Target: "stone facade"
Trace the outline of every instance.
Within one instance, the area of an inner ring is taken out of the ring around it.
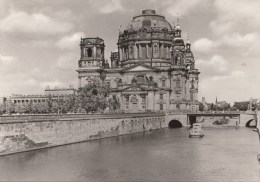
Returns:
[[[119,30],[118,44],[118,50],[111,53],[111,68],[104,57],[104,49],[105,47],[104,40],[100,38],[82,38],[80,43],[81,53],[80,59],[78,62],[78,74],[79,88],[91,82],[95,79],[99,79],[110,88],[111,92],[110,97],[120,101],[121,110],[133,112],[147,111],[188,110],[198,111],[198,92],[199,72],[195,67],[195,61],[191,49],[191,45],[188,40],[185,44],[181,36],[181,29],[179,25],[173,27],[163,16],[156,14],[154,10],[143,10],[142,14],[134,17],[125,30]]]

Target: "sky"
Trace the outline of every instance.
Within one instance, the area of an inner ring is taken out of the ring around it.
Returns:
[[[80,54],[79,42],[81,37],[102,37],[105,42],[105,56],[109,61],[111,51],[115,51],[118,37],[119,26],[126,27],[135,15],[139,15],[143,9],[154,9],[159,14],[164,15],[169,22],[176,22],[178,13],[183,36],[185,42],[188,34],[191,42],[191,47],[196,61],[195,66],[201,72],[199,78],[199,101],[204,96],[207,102],[215,102],[216,96],[219,101],[226,101],[232,103],[236,101],[245,101],[254,98],[260,98],[260,13],[260,0],[72,0],[0,0],[0,97],[15,94],[43,94],[46,86],[55,87],[68,87],[72,85],[77,89],[77,64]]]

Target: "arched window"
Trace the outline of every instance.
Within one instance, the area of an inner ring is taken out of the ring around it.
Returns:
[[[182,86],[180,84],[180,79],[178,77],[176,81],[176,86],[177,88]]]
[[[181,65],[181,56],[179,55],[175,58],[177,58],[177,65]]]
[[[156,44],[154,44],[154,53],[158,53],[158,45]]]
[[[166,85],[166,80],[163,79],[162,82],[162,87],[165,87]]]
[[[89,48],[87,50],[87,55],[88,57],[92,57],[92,50],[93,49]]]
[[[195,82],[194,79],[192,79],[191,84],[191,89],[192,89],[196,88],[194,86]]]

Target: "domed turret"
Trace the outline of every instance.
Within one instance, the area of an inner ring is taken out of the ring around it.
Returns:
[[[170,23],[166,20],[164,16],[156,14],[155,10],[146,9],[148,10],[143,10],[141,15],[135,16],[130,22],[124,31],[120,31],[118,43],[119,54],[120,64],[123,67],[131,66],[135,64],[146,64],[150,66],[156,67],[165,68],[169,67],[171,63],[170,58],[170,50],[173,37],[174,39],[175,32]]]

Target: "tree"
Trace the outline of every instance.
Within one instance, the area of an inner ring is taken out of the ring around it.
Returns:
[[[51,113],[58,113],[59,109],[59,106],[57,102],[52,102]]]
[[[215,110],[214,105],[212,102],[211,107],[211,111]]]
[[[77,101],[81,110],[83,110],[87,112],[96,112],[100,110],[104,110],[106,108],[108,104],[106,98],[107,97],[109,92],[109,88],[105,86],[98,80],[93,80],[93,82],[88,84],[82,88],[79,89],[78,93],[78,97]]]
[[[9,113],[12,113],[10,114],[15,113],[15,104],[12,102],[10,102],[8,106]]]
[[[230,111],[237,111],[238,109],[238,108],[234,106],[230,108]]]
[[[48,106],[48,112],[46,113],[51,113],[52,111],[52,105],[53,103],[51,95],[50,94],[46,100],[46,102]]]
[[[199,111],[204,111],[204,107],[203,103],[200,102],[199,105]]]
[[[76,97],[74,94],[66,97],[65,96],[64,103],[64,108],[67,114],[67,112],[72,112],[74,113],[77,109],[77,101],[76,103],[77,99]]]
[[[25,112],[25,108],[23,104],[22,105],[20,104],[16,104],[15,107],[15,113],[20,113],[20,114]]]
[[[113,96],[113,97],[108,99],[108,102],[109,110],[113,111],[116,110],[120,109],[120,103],[118,98],[114,95]]]
[[[6,113],[6,111],[5,104],[0,104],[0,114],[2,114]]]
[[[32,102],[31,101],[29,102],[24,104],[24,112],[27,113],[32,113]]]

